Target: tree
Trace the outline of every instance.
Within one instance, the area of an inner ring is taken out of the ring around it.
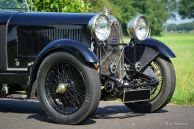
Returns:
[[[174,32],[174,31],[181,32],[190,32],[194,30],[194,22],[190,22],[190,23],[174,24],[169,24],[167,30],[171,32],[171,31]]]
[[[194,0],[179,0],[179,5],[178,12],[181,16],[183,18],[194,18]]]
[[[185,19],[183,18],[194,18],[194,0],[161,0],[164,2],[167,9],[171,14],[172,12],[171,16],[173,16],[173,14],[178,13],[181,17],[181,18]]]
[[[166,10],[165,5],[162,0],[126,0],[111,0],[112,2],[120,7],[122,11],[122,15],[121,17],[123,22],[121,23],[125,24],[125,28],[129,20],[130,19],[138,14],[142,14],[146,16],[148,18],[152,34],[153,35],[160,35],[163,30],[164,30],[165,26],[164,26],[169,15],[168,11]]]
[[[127,25],[130,19],[131,19],[136,15],[139,13],[136,7],[135,9],[132,4],[133,2],[133,0],[121,0],[123,1],[119,0],[109,0],[118,7],[120,8],[121,12],[119,15],[121,15],[117,18],[121,21],[123,27],[126,28],[127,28]],[[127,33],[126,31],[127,31],[125,28],[124,32]]]
[[[33,10],[35,11],[52,12],[88,12],[90,8],[89,9],[90,4],[86,1],[82,0],[33,0]]]
[[[161,32],[165,29],[165,25],[168,17],[169,15],[168,11],[167,11],[163,2],[161,1],[163,0],[140,0],[136,1],[134,0],[132,4],[133,6],[133,7],[137,8],[139,13],[144,14],[148,18],[152,34],[155,35],[161,35]]]
[[[166,21],[169,15],[164,3],[163,0],[121,0],[90,0],[92,9],[98,10],[97,12],[101,11],[105,6],[108,6],[109,9],[111,9],[112,15],[117,17],[117,19],[121,22],[124,29],[123,29],[125,34],[127,34],[126,28],[129,21],[131,19],[137,15],[139,14],[143,14],[147,16],[151,29],[152,34],[155,35],[160,35],[163,30],[164,30]]]
[[[122,13],[119,7],[111,2],[112,1],[106,0],[87,0],[89,1],[91,6],[89,7],[91,7],[90,10],[91,8],[90,12],[101,12],[106,8],[110,10],[112,12],[110,12],[112,15],[120,17],[121,13]]]
[[[143,14],[147,16],[150,24],[152,34],[155,35],[160,35],[164,28],[164,26],[169,15],[165,5],[166,5],[164,1],[168,1],[169,3],[169,0],[121,0],[33,0],[34,4],[34,10],[37,11],[44,11],[51,12],[49,11],[56,12],[102,12],[104,8],[107,8],[111,10],[111,14],[117,18],[121,23],[124,29],[123,29],[126,35],[127,31],[126,33],[126,27],[130,19],[132,18],[138,14]]]

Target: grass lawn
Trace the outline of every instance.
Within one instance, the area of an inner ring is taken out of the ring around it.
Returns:
[[[167,33],[160,37],[154,37],[157,39],[163,42],[171,48],[176,55],[177,57],[171,59],[173,63],[175,68],[177,81],[176,82],[176,89],[173,97],[171,101],[172,103],[179,104],[194,104],[194,33]]]

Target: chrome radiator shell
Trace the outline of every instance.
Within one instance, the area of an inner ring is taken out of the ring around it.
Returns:
[[[106,42],[105,46],[102,47],[101,50],[100,70],[101,75],[112,76],[116,77],[120,79],[125,75],[124,68],[124,56],[123,49],[122,45],[119,45],[121,42],[122,31],[121,26],[118,22],[113,22],[111,28],[111,32],[109,37]],[[117,66],[116,71],[115,73],[112,73],[110,69],[111,65],[112,65],[115,64]]]

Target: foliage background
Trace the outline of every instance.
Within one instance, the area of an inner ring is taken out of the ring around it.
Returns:
[[[33,0],[33,9],[34,11],[51,12],[88,12],[90,8],[89,7],[90,3],[83,0]]]
[[[169,17],[173,17],[175,12],[179,13],[183,18],[187,17],[192,18],[194,17],[194,1],[192,0],[32,0],[34,4],[33,6],[33,10],[35,11],[58,12],[102,12],[104,8],[107,8],[111,10],[111,15],[116,16],[118,20],[122,23],[123,28],[126,28],[127,24],[131,18],[138,14],[144,14],[149,20],[149,22],[151,30],[151,34],[154,35],[161,35],[164,30],[166,30],[167,26],[166,22]],[[124,34],[127,34],[126,29],[124,29]]]

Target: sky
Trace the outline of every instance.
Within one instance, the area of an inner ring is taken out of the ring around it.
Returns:
[[[194,21],[194,19],[190,19],[186,18],[187,19],[181,19],[181,18],[177,13],[176,15],[176,19],[174,18],[170,18],[167,20],[167,24],[175,23],[176,24],[186,23]]]

